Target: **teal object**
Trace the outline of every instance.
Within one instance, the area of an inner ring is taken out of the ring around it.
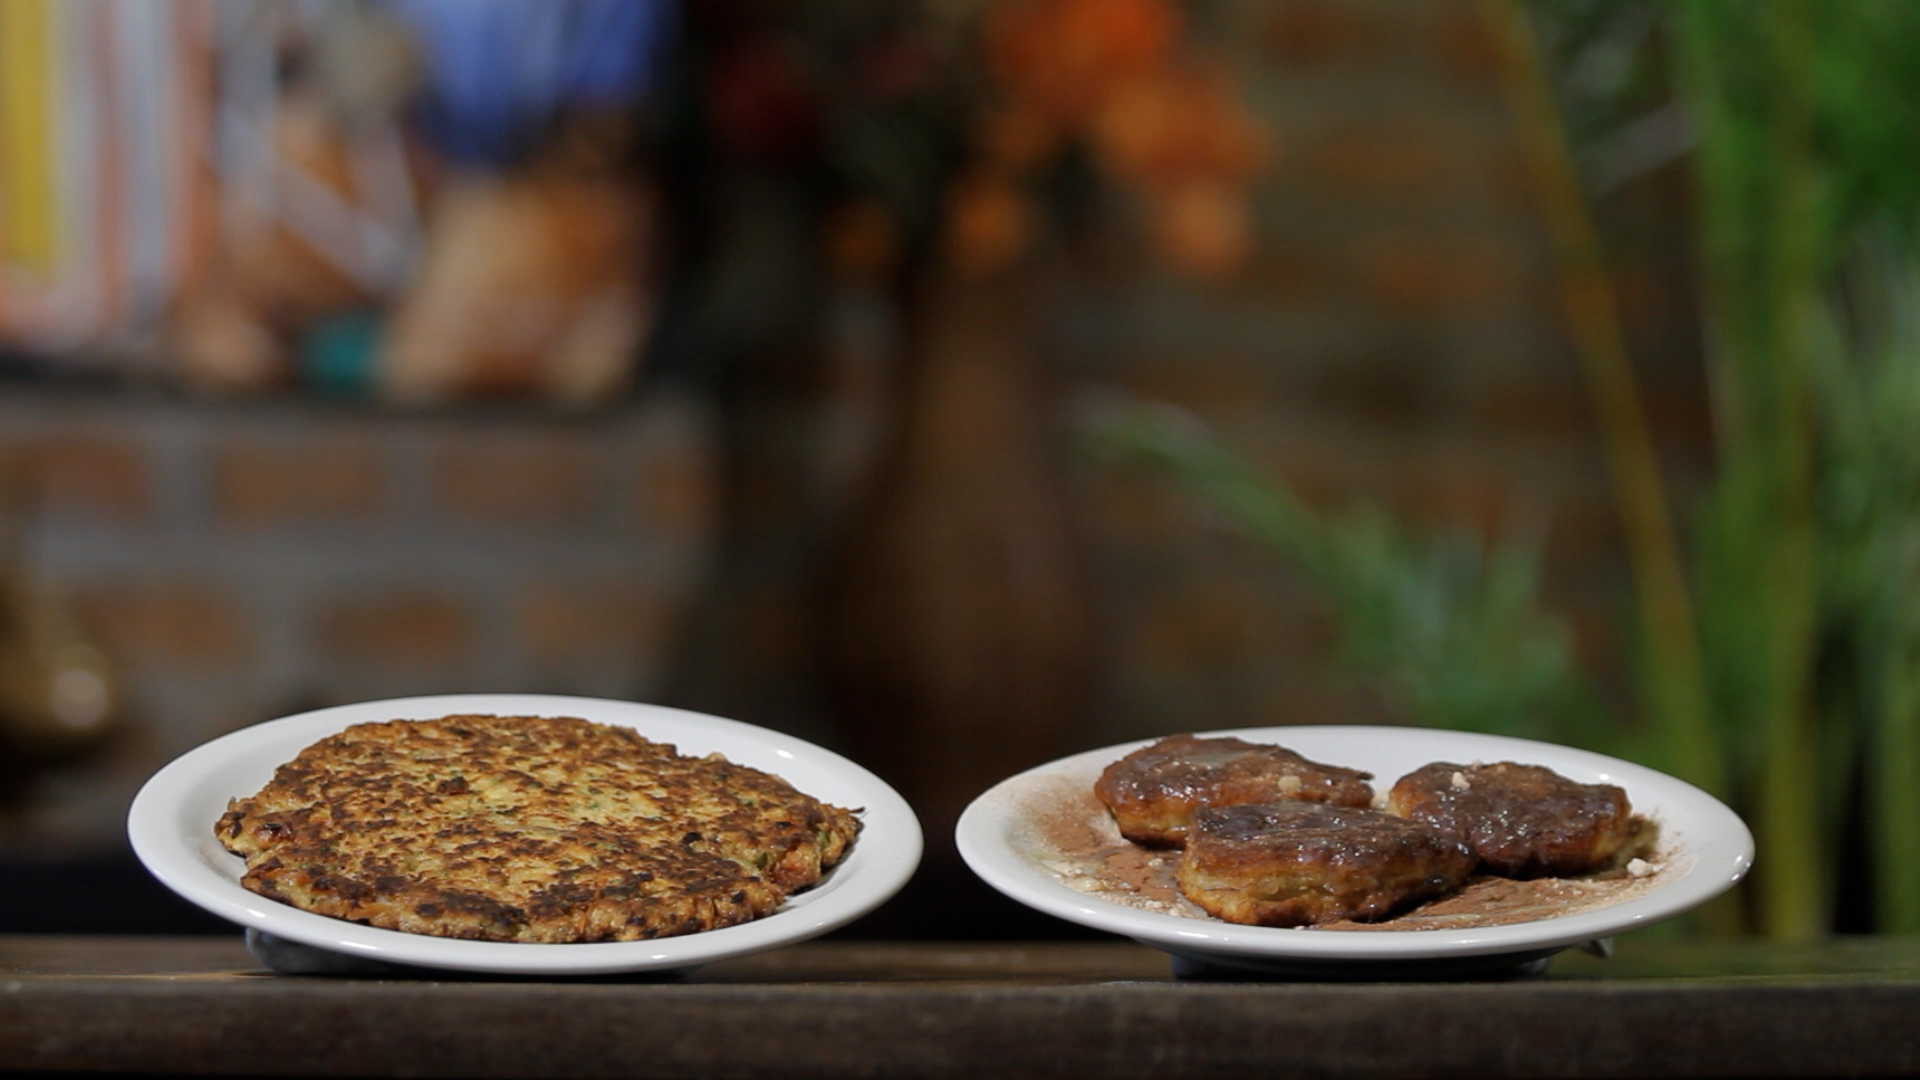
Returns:
[[[371,391],[382,321],[373,313],[355,313],[330,318],[315,326],[303,339],[300,346],[300,368],[306,384],[327,394],[352,397],[366,397]]]

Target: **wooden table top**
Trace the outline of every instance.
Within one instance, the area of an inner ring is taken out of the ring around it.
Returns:
[[[816,942],[713,965],[677,981],[452,981],[279,976],[263,970],[236,938],[0,937],[0,1070],[337,1076],[616,1077],[1155,1077],[1341,1076],[1517,1077],[1878,1076],[1920,1074],[1920,939],[1859,938],[1796,946],[1730,942],[1623,942],[1612,960],[1562,953],[1545,975],[1483,982],[1309,983],[1174,980],[1166,956],[1133,943],[959,944]]]

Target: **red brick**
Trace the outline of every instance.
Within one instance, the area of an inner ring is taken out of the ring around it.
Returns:
[[[1342,128],[1301,153],[1310,177],[1328,190],[1327,194],[1344,199],[1422,196],[1442,188],[1450,170],[1460,172],[1479,164],[1471,159],[1464,164],[1444,150],[1432,136],[1413,129],[1376,126],[1362,129]]]
[[[1481,158],[1472,181],[1475,190],[1485,201],[1485,205],[1515,212],[1525,228],[1544,236],[1541,214],[1542,205],[1535,175],[1517,142],[1503,141],[1488,148]]]
[[[219,518],[228,525],[247,528],[281,524],[321,524],[365,521],[379,516],[387,502],[382,465],[377,449],[357,442],[329,439],[315,440],[229,442],[215,450],[211,464],[214,499]]]
[[[1585,384],[1577,371],[1567,370],[1558,377],[1509,376],[1487,380],[1469,397],[1470,423],[1477,430],[1498,439],[1523,439],[1548,438],[1561,441],[1588,443],[1595,438]]]
[[[1337,655],[1347,632],[1340,612],[1322,587],[1308,585],[1315,595],[1285,612],[1288,643],[1297,654],[1289,659],[1307,658],[1309,665],[1317,665]]]
[[[1483,44],[1471,37],[1476,8],[1462,0],[1421,0],[1417,3],[1393,0],[1383,3],[1357,3],[1352,0],[1279,0],[1265,5],[1267,16],[1256,30],[1270,57],[1284,70],[1306,66],[1403,67],[1410,62],[1459,76],[1476,76],[1485,72],[1486,53],[1475,50]]]
[[[649,532],[684,538],[703,535],[714,527],[718,512],[718,477],[712,461],[694,445],[677,443],[669,446],[653,448],[637,463],[636,518],[640,528]]]
[[[1471,84],[1493,84],[1499,81],[1501,61],[1499,50],[1479,5],[1463,5],[1443,15],[1440,32],[1437,36],[1442,61],[1446,69],[1463,82]]]
[[[1089,517],[1103,536],[1110,540],[1152,548],[1164,543],[1164,536],[1193,514],[1192,504],[1184,499],[1160,476],[1129,468],[1121,469],[1097,467],[1088,479],[1085,489]]]
[[[802,512],[800,478],[789,462],[780,459],[763,448],[743,454],[733,473],[734,477],[728,508],[730,519],[742,532],[756,536],[784,534]],[[647,527],[646,508],[643,501],[640,511],[642,529]]]
[[[1391,17],[1355,9],[1354,5],[1322,0],[1286,0],[1273,6],[1260,34],[1271,57],[1286,65],[1321,64],[1339,60],[1374,59],[1391,50],[1398,36]]]
[[[1392,503],[1416,529],[1461,528],[1483,537],[1492,537],[1515,525],[1525,509],[1520,500],[1515,479],[1501,462],[1453,451],[1437,450],[1409,460],[1397,477],[1399,485]]]
[[[1714,457],[1714,438],[1709,387],[1690,372],[1679,376],[1656,377],[1643,373],[1639,383],[1642,404],[1653,438],[1662,457],[1672,463],[1708,462]]]
[[[751,669],[763,672],[785,672],[804,662],[809,646],[810,617],[786,595],[770,594],[755,598],[746,610],[742,624],[742,655]]]
[[[1591,446],[1595,455],[1602,453],[1601,436],[1586,381],[1579,370],[1567,366],[1560,376],[1507,376],[1487,380],[1469,398],[1470,422],[1480,432],[1498,438],[1536,439]],[[1713,452],[1712,423],[1707,388],[1693,371],[1675,374],[1641,371],[1637,380],[1638,400],[1658,455],[1672,468],[1710,460]]]
[[[582,522],[593,513],[593,456],[582,440],[571,434],[517,434],[464,440],[441,450],[433,465],[433,481],[436,503],[450,516],[478,522],[548,526]]]
[[[1121,378],[1126,388],[1141,397],[1186,409],[1209,421],[1263,410],[1271,400],[1273,390],[1272,375],[1267,365],[1240,358],[1219,357],[1195,358],[1172,356],[1139,362]]]
[[[1520,255],[1511,249],[1480,239],[1462,242],[1459,238],[1422,236],[1379,239],[1364,245],[1358,259],[1363,288],[1387,314],[1404,317],[1428,318],[1440,315],[1484,315],[1497,308],[1503,299],[1511,299],[1521,279]]]
[[[1188,673],[1237,667],[1259,652],[1261,629],[1260,597],[1241,582],[1211,577],[1161,591],[1145,611],[1134,617],[1135,661],[1150,670],[1165,673]]]
[[[107,518],[122,524],[138,524],[149,519],[155,507],[149,464],[140,446],[130,440],[106,436],[63,434],[50,436],[25,449],[38,482],[38,492],[48,510],[75,511]]]
[[[1438,373],[1429,365],[1409,363],[1406,357],[1374,353],[1331,364],[1316,373],[1311,382],[1313,400],[1318,412],[1349,417],[1379,429],[1406,430],[1418,428],[1435,416],[1442,406],[1442,393],[1434,383]]]
[[[1555,597],[1549,610],[1569,629],[1574,662],[1579,670],[1591,673],[1604,672],[1616,667],[1624,658],[1621,619],[1631,617],[1628,607],[1620,602],[1620,592],[1610,590],[1601,597],[1586,597],[1586,603],[1568,602],[1567,598]]]
[[[1256,245],[1252,261],[1244,274],[1227,285],[1234,295],[1247,297],[1264,306],[1309,305],[1325,302],[1330,295],[1332,283],[1323,253],[1287,246],[1272,237],[1262,237]]]
[[[90,588],[82,596],[82,611],[88,625],[99,633],[104,646],[115,659],[134,665],[202,670],[228,668],[245,662],[249,654],[248,620],[231,595],[218,586],[200,582],[140,582]]]
[[[1616,565],[1623,556],[1624,534],[1617,501],[1604,476],[1597,477],[1578,491],[1557,492],[1554,504],[1547,508],[1551,515],[1547,540],[1549,571],[1556,575],[1571,575],[1587,568]]]
[[[1374,441],[1351,431],[1344,437],[1322,435],[1311,440],[1298,440],[1253,452],[1249,456],[1255,468],[1311,507],[1337,512],[1351,504],[1364,490],[1368,467],[1375,454]]]
[[[1618,306],[1622,326],[1629,340],[1651,339],[1648,344],[1656,347],[1665,346],[1691,358],[1699,353],[1698,335],[1678,343],[1662,337],[1673,334],[1673,328],[1694,325],[1699,300],[1687,276],[1690,272],[1687,268],[1674,265],[1674,260],[1660,261],[1645,254],[1614,259],[1608,266],[1609,277]],[[1612,222],[1602,221],[1599,226],[1606,229]],[[1647,227],[1636,224],[1631,227],[1638,231]]]
[[[427,590],[397,590],[380,596],[340,602],[317,612],[314,627],[318,647],[332,660],[352,664],[388,667],[418,666],[443,668],[467,659],[477,635],[471,612],[455,597]]]
[[[1377,682],[1360,677],[1333,664],[1324,664],[1316,672],[1304,673],[1294,678],[1274,678],[1261,680],[1252,713],[1235,723],[1248,726],[1389,724],[1404,723],[1408,718],[1393,707]]]
[[[541,664],[558,665],[579,662],[637,664],[656,655],[665,639],[669,614],[658,595],[628,580],[588,583],[538,583],[528,586],[519,600],[517,614],[523,644],[529,656]]]

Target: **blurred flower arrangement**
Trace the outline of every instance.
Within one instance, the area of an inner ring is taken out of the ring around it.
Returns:
[[[950,193],[951,250],[956,265],[970,272],[988,272],[1015,259],[1026,246],[1033,212],[1023,205],[1019,184],[1079,145],[1086,148],[1097,168],[1143,201],[1154,249],[1170,267],[1200,279],[1223,278],[1243,268],[1252,253],[1252,231],[1248,219],[1248,190],[1266,162],[1267,135],[1235,96],[1231,77],[1222,67],[1182,52],[1183,10],[1166,0],[1048,0],[1042,3],[1002,5],[991,10],[983,27],[987,67],[997,101],[976,123],[977,160],[958,179]]]
[[[1204,279],[1228,276],[1243,267],[1252,250],[1248,192],[1270,155],[1269,138],[1236,96],[1232,78],[1189,33],[1187,7],[1169,0],[1048,0],[906,5],[840,2],[767,8],[757,31],[732,28],[707,77],[708,120],[719,142],[739,160],[778,165],[817,154],[839,194],[825,246],[835,264],[858,276],[890,272],[912,261],[976,278],[1007,270],[1042,245],[1049,222],[1075,220],[1100,185],[1138,197],[1155,250],[1170,268]]]
[[[99,5],[17,0],[0,9],[0,340],[30,366],[176,380],[210,392],[252,392],[294,385],[403,402],[506,395],[576,405],[606,401],[630,378],[649,330],[656,287],[645,254],[654,243],[655,209],[637,164],[639,111],[673,19],[665,0],[370,0],[320,5],[274,0],[176,0],[168,3]]]
[[[968,875],[944,838],[965,802],[993,780],[1072,749],[1092,701],[1095,636],[1073,509],[1058,481],[1054,418],[1037,314],[1049,289],[1090,269],[1095,238],[1132,234],[1166,271],[1207,282],[1238,274],[1253,254],[1249,196],[1271,149],[1225,67],[1209,57],[1201,5],[1162,0],[1032,0],[732,2],[689,8],[701,136],[709,141],[724,240],[714,262],[733,259],[731,296],[796,313],[740,354],[740,376],[720,381],[765,403],[789,386],[816,377],[832,414],[837,374],[861,365],[873,437],[838,473],[846,513],[825,526],[820,591],[807,602],[822,696],[850,751],[897,785],[930,825],[929,904],[969,903]],[[803,489],[790,443],[780,443],[761,467]],[[734,223],[772,205],[787,216],[746,238]],[[766,262],[783,254],[798,268],[769,289]],[[776,234],[801,238],[770,256]]]

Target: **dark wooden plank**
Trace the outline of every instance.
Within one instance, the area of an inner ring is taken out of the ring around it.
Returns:
[[[239,934],[228,937],[175,937],[111,936],[77,937],[28,935],[0,936],[0,976],[82,976],[186,975],[206,976],[259,970],[259,965],[249,955]]]
[[[766,1077],[846,1076],[1179,1078],[1260,1075],[1387,1077],[1887,1076],[1920,1073],[1920,944],[1910,941],[1841,942],[1811,949],[1691,944],[1625,948],[1614,962],[1568,958],[1561,977],[1456,984],[1173,983],[1160,956],[1124,943],[997,946],[814,944],[731,962],[684,983],[447,982],[288,978],[259,973],[232,941],[0,940],[0,1069],[304,1075]]]
[[[1171,979],[1167,957],[1142,945],[1094,943],[1016,943],[989,945],[848,942],[804,944],[711,965],[691,974],[688,981],[708,983],[802,983],[868,981],[926,981],[1074,982]],[[0,936],[0,976],[163,976],[249,979],[265,973],[237,936],[230,938],[184,938]]]
[[[996,980],[1085,981],[1170,979],[1167,957],[1155,950],[1123,942],[966,944],[853,942],[805,943],[706,967],[693,976],[699,982],[792,982]],[[1817,982],[1834,977],[1920,981],[1920,938],[1861,937],[1794,944],[1684,940],[1623,942],[1615,957],[1605,960],[1571,951],[1554,959],[1549,978],[1586,980],[1723,979]],[[98,937],[0,936],[0,974],[57,975],[193,975],[205,977],[261,971],[236,933],[232,938],[108,936]]]
[[[1603,960],[1573,951],[1556,958],[1550,973],[1556,978],[1609,979],[1772,979],[1786,981],[1816,981],[1836,977],[1920,980],[1920,937],[1842,937],[1802,943],[1696,940],[1646,941],[1624,940],[1613,959]]]

